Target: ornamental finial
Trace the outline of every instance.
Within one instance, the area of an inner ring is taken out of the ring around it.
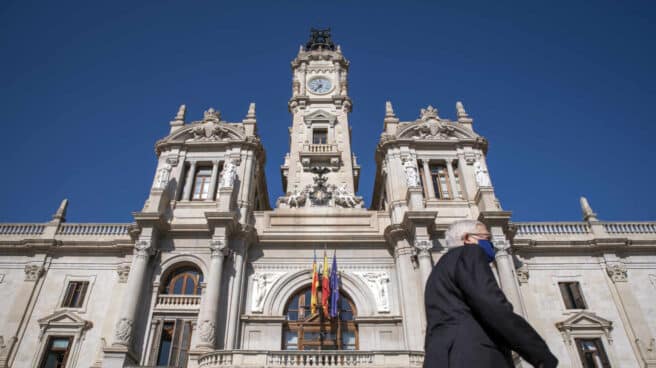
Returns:
[[[253,102],[252,101],[249,105],[249,107],[246,118],[249,119],[254,119],[256,118],[256,114],[255,110],[256,104]]]
[[[457,118],[464,118],[468,117],[467,111],[466,113],[463,103],[460,101],[456,101]]]
[[[583,214],[583,217],[584,221],[598,221],[596,212],[594,213],[586,197],[581,196],[580,199],[580,203]]]
[[[63,199],[55,214],[52,216],[53,220],[63,222],[65,222],[66,213],[68,204],[68,199]]]
[[[395,117],[395,114],[392,105],[391,101],[386,101],[385,106],[385,117]]]
[[[181,105],[180,105],[179,109],[175,117],[175,120],[178,121],[184,121],[185,119],[186,110],[186,106],[187,105],[183,104]]]
[[[421,120],[435,119],[439,119],[438,112],[438,110],[431,105],[428,105],[428,107],[424,109],[423,107],[420,111],[420,116]]]

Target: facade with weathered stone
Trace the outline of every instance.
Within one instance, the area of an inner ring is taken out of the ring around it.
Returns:
[[[264,172],[265,152],[258,133],[255,103],[240,122],[225,122],[218,111],[209,108],[200,121],[188,120],[184,104],[171,122],[168,135],[156,143],[157,167],[149,196],[131,224],[66,223],[66,200],[48,223],[0,223],[0,367],[55,367],[59,360],[66,367],[282,367],[295,366],[419,367],[423,361],[423,342],[426,324],[423,307],[423,287],[434,263],[445,253],[444,231],[456,219],[479,219],[489,226],[497,251],[493,269],[508,300],[543,336],[564,367],[656,367],[656,222],[607,222],[600,220],[582,197],[582,222],[515,222],[497,199],[486,164],[487,140],[475,132],[473,120],[458,101],[454,120],[443,118],[433,106],[424,107],[416,120],[401,121],[387,101],[380,139],[375,153],[377,168],[370,208],[357,196],[360,168],[352,151],[349,115],[352,106],[348,90],[349,63],[326,31],[313,31],[310,41],[302,47],[292,62],[290,149],[280,165],[284,194],[271,209]],[[334,318],[311,310],[310,293],[313,256],[321,264],[325,253],[337,256],[340,281],[338,314]],[[518,358],[517,366],[529,366]]]

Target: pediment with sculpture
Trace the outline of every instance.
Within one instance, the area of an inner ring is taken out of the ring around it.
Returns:
[[[221,115],[219,111],[211,108],[204,112],[203,120],[193,122],[163,139],[157,143],[195,143],[218,142],[232,140],[245,140],[245,134],[243,126],[239,123],[231,123],[221,120]]]
[[[419,118],[413,122],[400,123],[396,136],[397,139],[430,140],[447,140],[474,139],[478,138],[478,135],[458,125],[458,123],[445,119],[439,117],[437,109],[429,105],[428,107],[421,109]]]

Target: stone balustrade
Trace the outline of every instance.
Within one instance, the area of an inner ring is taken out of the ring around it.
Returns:
[[[93,223],[62,223],[55,234],[66,235],[82,235],[89,236],[87,235],[102,236],[117,236],[128,235],[129,231],[129,224]]]
[[[610,234],[656,234],[656,222],[614,222],[612,223],[603,223],[603,226],[606,232]]]
[[[336,153],[337,151],[337,145],[333,144],[305,144],[304,146],[304,150],[305,152],[314,153]]]
[[[516,227],[516,236],[520,237],[524,236],[539,235],[568,235],[587,234],[591,233],[589,225],[584,222],[535,222],[531,223],[513,223]]]
[[[199,368],[233,367],[268,367],[273,368],[296,367],[390,367],[420,367],[423,363],[424,352],[402,351],[217,351],[204,355],[199,360]]]
[[[157,297],[156,309],[161,310],[199,310],[200,304],[201,296],[197,295],[170,295],[162,294]]]
[[[27,223],[6,223],[4,224],[0,224],[0,236],[15,236],[20,235],[29,236],[40,235],[44,232],[45,225],[41,224]]]

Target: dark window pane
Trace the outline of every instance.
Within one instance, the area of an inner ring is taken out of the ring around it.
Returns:
[[[157,362],[157,365],[168,365],[173,336],[174,322],[166,322],[162,331],[162,335],[160,341],[160,345]]]

